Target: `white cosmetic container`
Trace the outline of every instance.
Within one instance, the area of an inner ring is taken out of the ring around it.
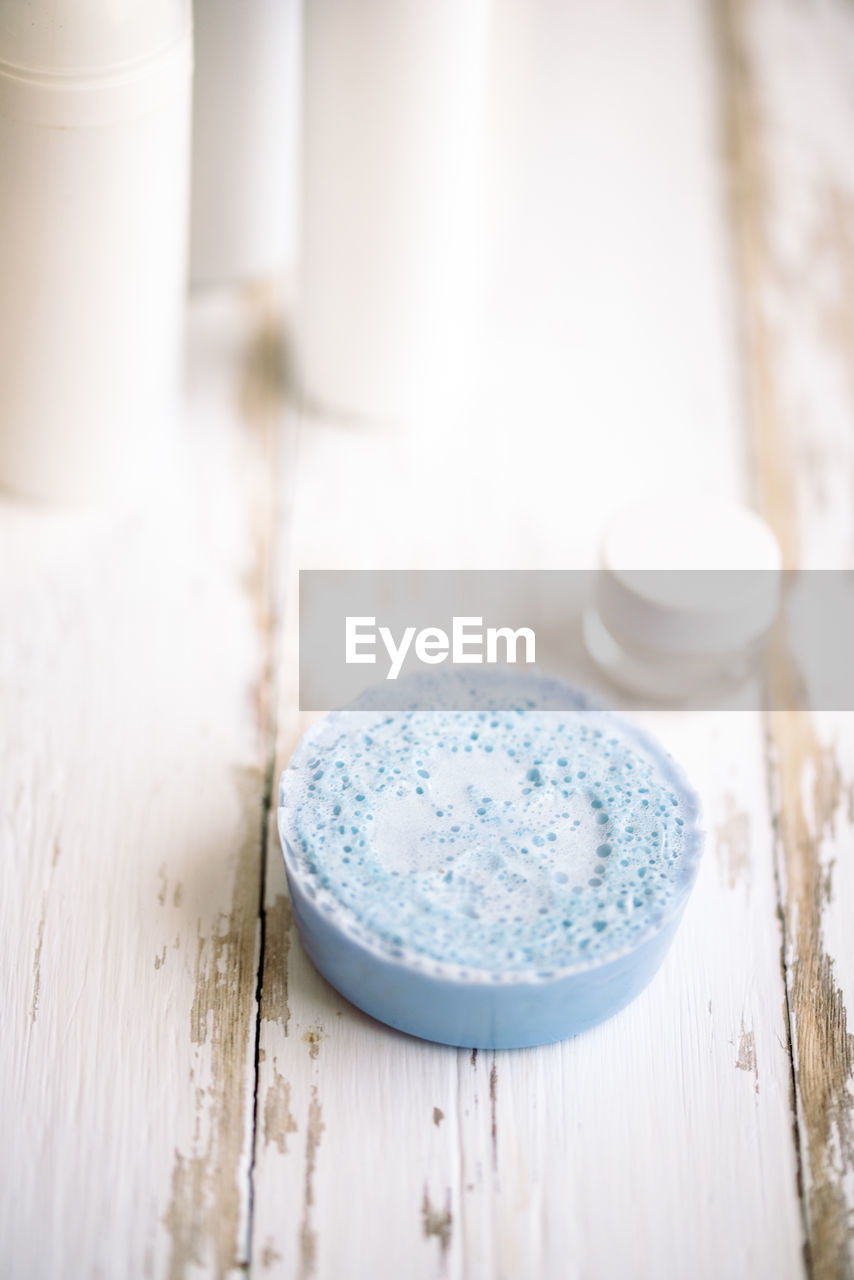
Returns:
[[[0,484],[21,494],[43,499],[76,500],[122,496],[149,480],[166,455],[175,419],[186,280],[192,51],[189,0],[5,0],[0,11],[0,168],[4,186],[0,209]]]
[[[490,0],[312,0],[305,9],[300,254],[299,369],[306,404],[368,419],[390,420],[454,400],[469,357],[479,274],[477,213],[486,89]]]
[[[218,284],[265,276],[291,263],[294,255],[300,8],[296,0],[197,0],[194,18],[195,65],[194,86],[191,236],[191,277],[196,284]]]
[[[603,537],[595,598],[582,620],[587,651],[613,683],[635,696],[673,705],[724,698],[760,673],[759,656],[780,609],[782,557],[779,545],[771,529],[755,512],[733,503],[707,498],[676,499],[663,497],[631,504],[613,519]]]

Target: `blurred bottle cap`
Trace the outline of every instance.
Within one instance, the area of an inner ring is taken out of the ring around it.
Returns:
[[[704,497],[650,499],[632,504],[617,514],[607,527],[602,542],[596,604],[603,622],[621,641],[663,654],[721,654],[748,647],[770,629],[779,609],[782,560],[779,544],[771,529],[755,512],[737,504]]]

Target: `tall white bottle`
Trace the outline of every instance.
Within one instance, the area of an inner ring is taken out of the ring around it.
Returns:
[[[488,46],[490,0],[310,0],[304,14],[304,46],[300,268],[299,361],[302,389],[309,403],[365,418],[395,419],[453,399],[468,358],[479,265],[477,222]]]
[[[224,283],[268,275],[293,261],[299,62],[299,2],[290,0],[196,0],[194,23],[195,56],[191,228],[191,277],[195,284]]]
[[[73,500],[120,495],[146,482],[165,455],[174,425],[186,283],[192,47],[189,0],[4,0],[0,9],[0,344],[0,485],[35,498]]]

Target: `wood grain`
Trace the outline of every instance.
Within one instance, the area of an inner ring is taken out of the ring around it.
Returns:
[[[854,270],[854,169],[849,148],[854,115],[851,68],[854,57],[854,15],[847,4],[810,4],[794,7],[771,0],[755,0],[749,5],[722,5],[721,45],[726,73],[727,141],[737,262],[741,283],[746,386],[758,497],[782,544],[789,568],[849,568],[854,558],[854,341],[851,283]],[[769,716],[768,735],[786,948],[787,1003],[796,1067],[798,1125],[809,1232],[808,1256],[811,1274],[822,1279],[854,1276],[854,1036],[849,1028],[854,972],[849,936],[854,884],[851,870],[854,719],[850,714],[780,711]],[[794,691],[801,675],[784,661],[777,679]]]
[[[274,1277],[361,1277],[802,1276],[805,1272],[772,828],[761,717],[747,713],[645,717],[687,769],[703,798],[709,842],[700,882],[671,956],[650,990],[619,1017],[579,1039],[529,1052],[476,1053],[420,1043],[381,1027],[342,1000],[313,970],[292,928],[275,828],[269,827],[258,1110],[277,1119],[256,1149],[252,1256]],[[493,176],[504,203],[493,224],[495,277],[484,388],[455,422],[405,423],[385,432],[317,419],[300,422],[284,598],[293,602],[298,567],[559,567],[592,565],[597,532],[609,507],[676,474],[687,489],[738,494],[747,487],[718,128],[715,50],[703,6],[660,3],[650,10],[614,2],[603,10],[499,5],[495,75],[510,74],[516,124],[506,170]],[[296,713],[296,620],[293,603],[285,609],[275,771],[284,765],[307,720]],[[528,70],[512,63],[521,26]],[[606,210],[606,226],[593,236],[594,213]]]
[[[269,597],[252,586],[261,552],[252,522],[254,481],[266,468],[258,427],[238,409],[249,342],[270,317],[263,298],[212,298],[196,304],[190,338],[190,388],[185,459],[176,458],[174,480],[137,512],[87,517],[2,504],[2,786],[2,960],[5,1044],[0,1099],[5,1174],[0,1219],[4,1273],[20,1277],[229,1275],[246,1264],[254,1072],[262,813],[269,741],[255,692],[264,685],[269,640],[257,616]]]
[[[756,497],[778,530],[790,565],[848,565],[854,548],[854,161],[854,13],[843,0],[551,4],[551,0],[496,0],[488,177],[490,273],[486,333],[471,399],[455,416],[372,429],[283,410],[288,374],[279,296],[263,288],[194,298],[191,314],[187,429],[173,477],[144,511],[88,518],[0,503],[0,787],[0,971],[4,1016],[0,1103],[5,1179],[0,1204],[0,1269],[14,1277],[272,1277],[276,1280],[660,1276],[839,1280],[852,1274],[854,1171],[852,1092],[854,733],[849,715],[646,713],[641,719],[682,762],[702,798],[708,845],[696,890],[670,956],[647,993],[611,1022],[564,1044],[504,1054],[447,1049],[393,1033],[343,1001],[314,971],[295,934],[275,827],[275,783],[308,719],[297,711],[297,570],[314,567],[588,568],[607,511],[638,494],[677,484],[685,491]]]

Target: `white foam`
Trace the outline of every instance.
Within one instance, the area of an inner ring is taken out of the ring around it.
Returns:
[[[627,948],[683,901],[697,852],[696,801],[659,748],[625,721],[579,704],[570,712],[530,707],[531,695],[555,691],[555,682],[529,677],[504,686],[498,701],[506,706],[508,686],[521,694],[515,709],[337,713],[305,737],[283,779],[281,795],[299,874],[330,896],[369,938],[388,948],[493,973],[560,967]],[[474,705],[497,701],[493,687],[465,676]]]

